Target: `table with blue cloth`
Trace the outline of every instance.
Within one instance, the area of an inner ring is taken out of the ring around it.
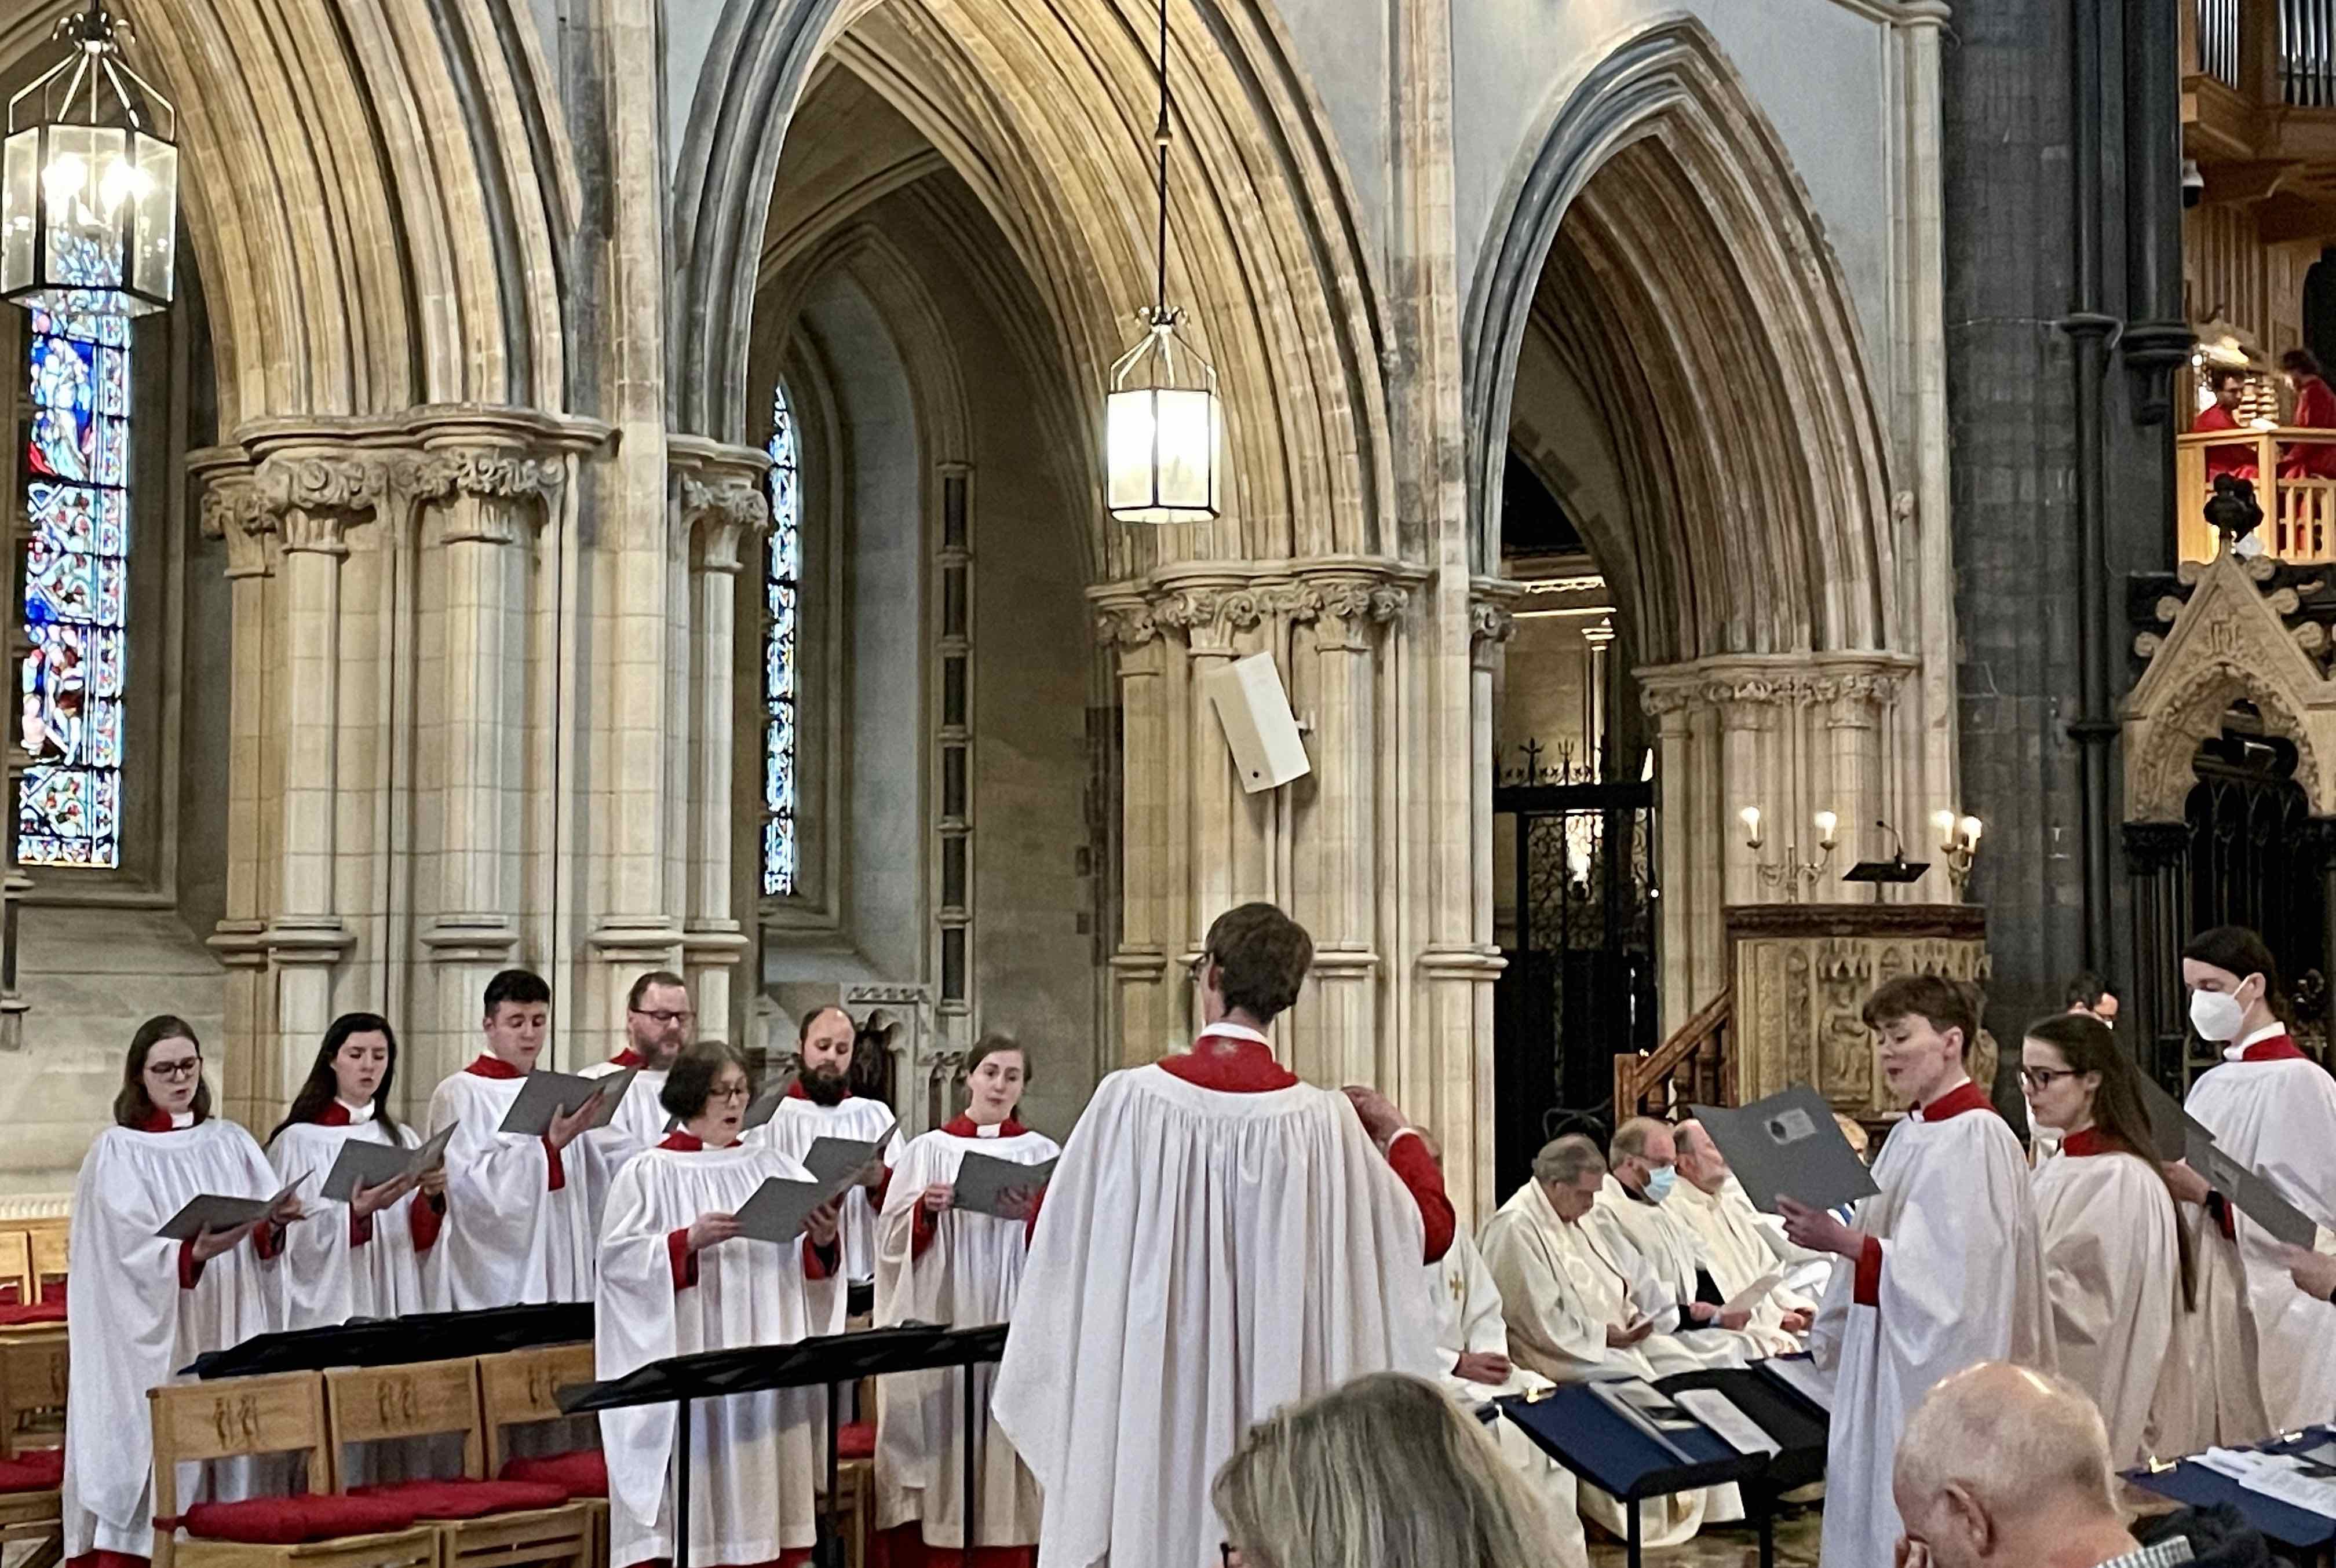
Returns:
[[[2195,1508],[2229,1505],[2270,1542],[2291,1550],[2303,1563],[2336,1562],[2336,1520],[2302,1509],[2242,1485],[2237,1480],[2187,1458],[2162,1469],[2145,1468],[2126,1472],[2124,1478],[2135,1485]],[[2248,1451],[2286,1455],[2314,1449],[2336,1437],[2336,1429],[2318,1426],[2298,1436],[2253,1446]]]

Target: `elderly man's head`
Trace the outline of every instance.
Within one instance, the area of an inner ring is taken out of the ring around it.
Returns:
[[[1558,1216],[1568,1224],[1577,1222],[1591,1208],[1607,1170],[1605,1160],[1594,1141],[1582,1135],[1569,1135],[1546,1144],[1533,1159],[1533,1175]]]
[[[1956,1373],[1934,1386],[1909,1420],[1897,1447],[1893,1494],[1907,1541],[1924,1547],[1936,1568],[2011,1568],[2045,1562],[2095,1565],[2136,1549],[2112,1493],[2112,1466],[2104,1423],[2088,1396],[2066,1379],[1994,1361]]]
[[[1699,1123],[1689,1119],[1673,1129],[1679,1171],[1683,1177],[1702,1193],[1716,1196],[1722,1189],[1730,1173],[1727,1159]]]

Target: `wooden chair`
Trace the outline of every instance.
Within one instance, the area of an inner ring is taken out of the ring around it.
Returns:
[[[848,1568],[864,1568],[870,1536],[874,1528],[877,1498],[872,1453],[865,1456],[839,1459],[835,1515],[847,1549]],[[872,1437],[878,1420],[878,1378],[861,1378],[855,1389],[856,1409],[861,1419],[846,1426],[845,1434],[860,1427],[863,1441]]]
[[[62,1444],[69,1360],[66,1325],[55,1323],[0,1331],[0,1459],[13,1459],[24,1449],[54,1446]]]
[[[594,1347],[588,1342],[491,1354],[477,1359],[485,1430],[487,1474],[501,1477],[512,1456],[510,1451],[511,1428],[567,1418],[556,1401],[560,1388],[595,1381]],[[579,1495],[575,1500],[587,1508],[591,1526],[592,1568],[606,1568],[608,1558],[608,1502],[605,1495],[597,1497]]]
[[[479,1484],[484,1481],[486,1431],[475,1357],[401,1366],[334,1369],[324,1374],[326,1417],[336,1475],[346,1444],[459,1434],[463,1437],[463,1483]],[[521,1564],[589,1568],[591,1536],[586,1506],[572,1503],[440,1522],[440,1568],[515,1568]]]
[[[332,1469],[321,1383],[316,1374],[303,1372],[164,1385],[149,1391],[152,1437],[154,1514],[158,1520],[178,1518],[177,1466],[180,1463],[276,1454],[305,1455],[309,1493],[323,1492]],[[151,1568],[255,1568],[261,1564],[304,1568],[439,1568],[441,1544],[436,1529],[419,1525],[408,1529],[285,1545],[199,1538],[177,1539],[175,1529],[156,1528]]]
[[[0,1228],[0,1304],[30,1305],[39,1299],[32,1261],[29,1232],[18,1224]]]
[[[33,1283],[30,1301],[46,1300],[49,1287],[64,1288],[68,1278],[68,1222],[62,1218],[28,1221],[25,1226]]]

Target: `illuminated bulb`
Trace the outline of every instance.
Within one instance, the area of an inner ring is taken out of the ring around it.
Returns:
[[[151,193],[153,183],[151,174],[119,158],[108,160],[99,182],[98,190],[101,204],[110,212],[118,209],[125,200],[142,200]]]
[[[88,170],[84,161],[77,154],[67,152],[55,157],[44,172],[43,180],[51,207],[63,207],[78,196],[87,181]]]
[[[1760,829],[1761,814],[1757,806],[1746,806],[1739,813],[1739,818],[1745,828],[1748,845],[1756,850],[1760,847],[1761,841]]]
[[[1961,824],[1963,838],[1968,846],[1975,848],[1979,842],[1983,829],[1982,822],[1974,815],[1967,815],[1961,818]]]
[[[1942,848],[1952,848],[1957,817],[1952,811],[1942,810],[1934,813],[1932,819]]]
[[[1830,849],[1835,845],[1838,818],[1835,813],[1829,811],[1822,811],[1815,813],[1814,820],[1819,834],[1820,847]]]

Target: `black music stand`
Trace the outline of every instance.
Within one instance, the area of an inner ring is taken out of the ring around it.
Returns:
[[[686,1568],[690,1524],[691,1407],[699,1398],[824,1385],[828,1391],[826,1533],[815,1558],[828,1568],[842,1568],[843,1544],[835,1525],[838,1482],[838,1434],[842,1385],[866,1377],[954,1368],[966,1368],[962,1456],[965,1494],[961,1562],[973,1563],[978,1511],[976,1470],[977,1407],[971,1368],[1001,1359],[1008,1331],[1005,1323],[960,1330],[943,1326],[911,1324],[900,1327],[809,1339],[793,1344],[707,1351],[655,1361],[622,1378],[559,1390],[561,1411],[574,1415],[663,1403],[676,1404],[674,1563]]]
[[[514,1306],[474,1311],[417,1314],[394,1319],[357,1319],[346,1324],[257,1335],[228,1349],[205,1353],[180,1372],[204,1379],[288,1371],[318,1371],[336,1367],[403,1365],[443,1359],[450,1354],[483,1355],[594,1339],[595,1309],[591,1301]]]
[[[1930,862],[1913,862],[1906,860],[1902,849],[1889,860],[1860,862],[1843,875],[1843,881],[1869,883],[1873,886],[1874,900],[1877,903],[1882,901],[1883,885],[1907,884],[1918,880],[1930,869]]]

